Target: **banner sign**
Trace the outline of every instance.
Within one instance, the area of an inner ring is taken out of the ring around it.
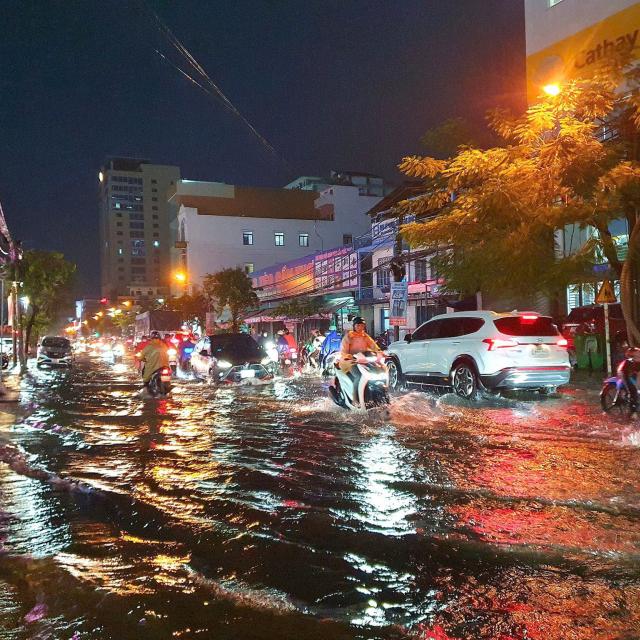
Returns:
[[[356,288],[358,285],[358,253],[353,251],[351,247],[341,247],[332,250],[316,254],[314,258],[314,284],[316,289],[325,289],[333,291],[344,289]]]
[[[390,313],[389,322],[391,326],[406,326],[407,322],[408,290],[408,284],[406,280],[398,282],[392,282],[390,290]]]
[[[292,295],[303,295],[314,288],[314,255],[309,255],[298,259],[276,265],[251,274],[253,285],[259,298],[271,298]]]

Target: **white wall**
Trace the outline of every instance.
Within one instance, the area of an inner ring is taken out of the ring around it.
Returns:
[[[187,256],[190,284],[199,285],[206,274],[230,267],[243,266],[247,263],[253,263],[255,271],[320,251],[343,246],[343,234],[351,234],[353,238],[370,231],[370,219],[365,213],[382,199],[378,197],[358,196],[358,187],[336,186],[325,191],[316,201],[316,207],[333,204],[335,217],[334,221],[198,215],[197,209],[181,206],[178,215],[178,226],[184,220],[187,245]],[[243,245],[243,231],[253,231],[254,245]],[[274,232],[285,232],[285,246],[275,246]],[[309,237],[309,246],[299,246],[299,233],[307,233]]]
[[[526,54],[530,55],[572,35],[630,6],[637,4],[637,0],[562,0],[553,6],[549,6],[549,0],[525,0],[526,50]]]

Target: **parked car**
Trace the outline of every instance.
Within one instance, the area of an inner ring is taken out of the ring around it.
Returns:
[[[273,377],[269,367],[271,360],[266,353],[251,336],[244,334],[227,333],[207,336],[197,342],[191,356],[191,366],[195,376],[202,379],[207,379],[216,384],[238,382],[251,378],[263,380]]]
[[[37,368],[44,365],[55,366],[64,366],[71,367],[73,362],[72,346],[69,340],[65,337],[53,336],[45,336],[42,340],[37,350]]]
[[[392,390],[404,385],[428,385],[451,387],[458,396],[473,399],[481,387],[491,391],[529,389],[549,393],[569,381],[570,369],[566,339],[562,337],[552,319],[535,313],[497,313],[490,311],[471,311],[436,316],[405,337],[405,341],[393,342],[389,347],[389,385]]]
[[[568,340],[568,345],[569,349],[574,349],[574,337],[581,327],[593,327],[593,333],[605,335],[604,316],[604,306],[595,304],[573,308],[561,326],[562,335]],[[609,325],[610,335],[612,339],[621,336],[626,337],[626,327],[620,303],[609,304]]]

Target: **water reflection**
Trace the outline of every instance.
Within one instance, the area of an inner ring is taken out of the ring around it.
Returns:
[[[69,639],[76,630],[88,638],[188,637],[325,638],[544,638],[640,637],[638,552],[640,548],[639,449],[631,443],[632,426],[607,423],[591,399],[576,394],[544,403],[516,399],[494,400],[481,407],[412,393],[395,399],[390,418],[340,412],[327,400],[323,382],[303,377],[259,387],[216,388],[185,379],[178,381],[170,398],[157,400],[141,397],[137,373],[127,365],[112,365],[87,357],[72,371],[31,371],[21,392],[30,405],[28,416],[15,422],[0,420],[0,437],[24,449],[24,465],[40,465],[55,475],[30,475],[0,462],[0,541],[0,595],[0,619],[13,620],[11,631],[28,637],[24,624],[42,625],[30,631]],[[46,618],[26,624],[23,617],[42,600],[48,606]],[[80,479],[93,490],[80,492],[56,477]]]

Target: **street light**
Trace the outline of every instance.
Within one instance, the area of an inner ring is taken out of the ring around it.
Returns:
[[[187,277],[186,273],[183,272],[183,271],[179,271],[174,274],[174,278],[179,282],[182,283],[186,283]]]
[[[549,96],[554,97],[560,94],[561,89],[558,83],[552,83],[544,86],[543,87],[543,91]]]

